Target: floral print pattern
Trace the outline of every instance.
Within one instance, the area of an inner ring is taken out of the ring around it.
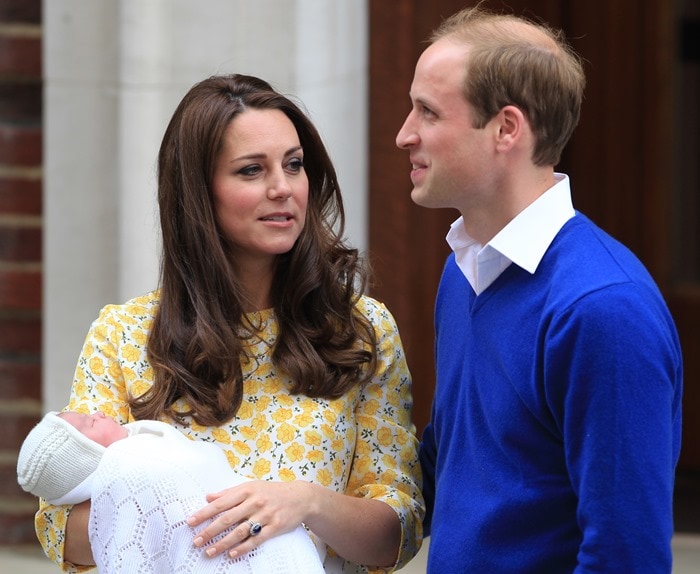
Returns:
[[[231,465],[237,472],[255,479],[289,481],[301,479],[317,483],[339,492],[381,500],[390,505],[398,515],[402,529],[401,547],[395,568],[401,567],[417,553],[422,539],[422,520],[424,513],[415,429],[411,421],[411,380],[395,321],[385,305],[363,295],[356,307],[371,320],[377,335],[379,367],[375,377],[367,384],[355,388],[339,399],[329,400],[289,394],[290,382],[269,360],[270,350],[279,331],[273,309],[251,314],[251,323],[259,329],[248,339],[247,356],[243,361],[244,395],[241,407],[233,419],[218,427],[204,427],[192,422],[184,426],[170,422],[189,438],[216,443],[223,449]],[[129,395],[139,396],[152,385],[155,376],[145,353],[148,335],[158,304],[158,292],[153,292],[122,305],[110,305],[104,308],[88,333],[75,373],[68,409],[89,413],[101,410],[121,423],[134,422],[126,401]],[[35,521],[36,531],[47,556],[69,573],[87,570],[62,561],[66,520],[71,507],[53,507],[42,500]],[[384,572],[346,563],[329,549],[324,565],[327,572]]]

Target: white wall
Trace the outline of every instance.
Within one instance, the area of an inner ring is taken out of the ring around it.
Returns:
[[[60,409],[67,403],[73,372],[87,330],[104,304],[121,302],[156,287],[159,251],[155,184],[155,162],[162,133],[178,101],[192,84],[212,74],[237,72],[256,75],[301,100],[320,131],[335,162],[346,203],[349,239],[357,247],[365,251],[367,239],[367,132],[367,9],[365,0],[44,0],[44,231],[43,378],[45,410]]]

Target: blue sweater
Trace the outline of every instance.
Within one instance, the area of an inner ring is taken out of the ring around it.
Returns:
[[[437,381],[431,421],[424,431],[421,453],[428,513],[425,525],[431,536],[427,573],[543,574],[596,572],[664,574],[671,571],[672,503],[674,472],[680,449],[682,366],[681,351],[673,321],[654,282],[636,256],[579,213],[560,230],[533,276],[514,264],[477,297],[451,255],[446,263],[436,301],[436,345]]]

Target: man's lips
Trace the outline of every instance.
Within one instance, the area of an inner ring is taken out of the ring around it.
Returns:
[[[411,168],[410,176],[413,182],[424,173],[426,169],[426,165],[414,162],[411,162]]]

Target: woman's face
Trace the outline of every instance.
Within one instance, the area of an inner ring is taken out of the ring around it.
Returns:
[[[276,256],[291,251],[304,226],[308,197],[308,179],[303,166],[303,151],[294,125],[282,111],[271,109],[251,109],[243,112],[232,121],[225,133],[222,151],[217,159],[213,180],[213,192],[217,217],[220,226],[234,247],[234,254],[239,265],[271,263]]]

